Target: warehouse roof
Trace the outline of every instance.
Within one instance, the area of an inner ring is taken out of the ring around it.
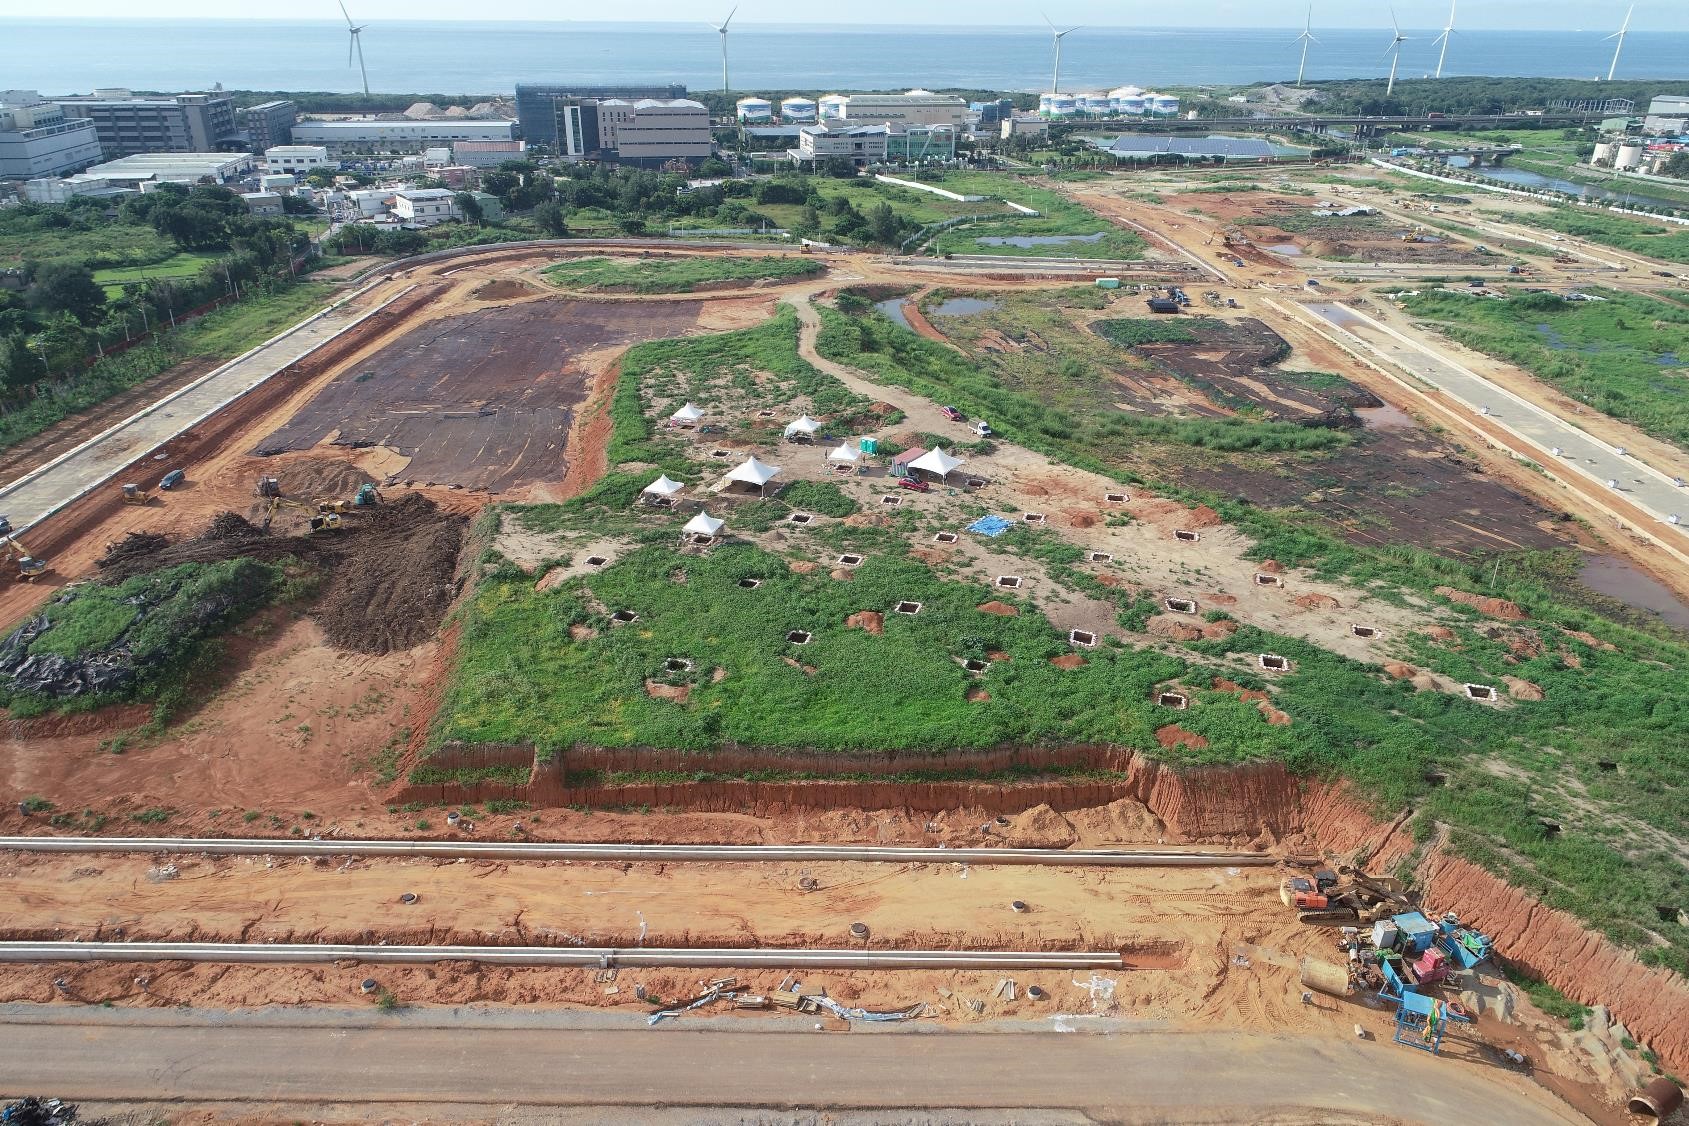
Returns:
[[[1272,156],[1272,148],[1266,141],[1256,138],[1238,138],[1214,136],[1202,138],[1187,138],[1149,135],[1119,136],[1108,149],[1119,155],[1139,155],[1172,154],[1192,156],[1211,156],[1237,158],[1265,158]]]

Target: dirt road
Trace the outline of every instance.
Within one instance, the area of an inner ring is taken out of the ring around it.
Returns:
[[[84,1109],[133,1109],[135,1102],[170,1102],[173,1112],[208,1103],[233,1114],[317,1115],[324,1103],[367,1117],[404,1105],[435,1121],[480,1118],[518,1108],[600,1108],[611,1118],[645,1107],[885,1108],[1070,1109],[1115,1122],[1315,1119],[1325,1122],[1481,1122],[1502,1126],[1581,1122],[1581,1118],[1523,1080],[1479,1061],[1433,1057],[1389,1044],[1351,1040],[1103,1026],[1108,1034],[1057,1034],[1089,1021],[1049,1019],[1036,1031],[817,1033],[808,1017],[753,1032],[694,1018],[648,1030],[638,1018],[580,1024],[564,1015],[420,1010],[386,1018],[342,1010],[121,1014],[82,1010],[64,1015],[14,1007],[6,1012],[7,1086],[99,1102]]]

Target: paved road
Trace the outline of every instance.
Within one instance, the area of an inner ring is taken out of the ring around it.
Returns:
[[[1689,520],[1689,491],[1673,485],[1672,476],[1689,474],[1689,456],[1680,465],[1651,467],[1632,456],[1620,455],[1614,448],[1450,359],[1341,303],[1309,303],[1297,310],[1321,319],[1366,352],[1412,374],[1477,413],[1488,411],[1487,418],[1537,446],[1542,463],[1558,475],[1579,474],[1605,488],[1614,480],[1623,499],[1647,512],[1659,523],[1652,530],[1682,547],[1687,526],[1673,528],[1666,519],[1676,513]]]
[[[734,1030],[729,1021],[685,1019],[649,1030],[629,1019],[587,1018],[584,1028],[567,1013],[510,1014],[479,1020],[458,1010],[420,1010],[394,1018],[328,1016],[312,1025],[310,1012],[219,1014],[58,1009],[60,1024],[0,1016],[0,1085],[8,1094],[29,1091],[108,1104],[148,1100],[304,1107],[314,1104],[434,1106],[468,1114],[476,1107],[606,1107],[1049,1108],[1079,1110],[1115,1121],[1185,1119],[1249,1121],[1267,1112],[1303,1111],[1349,1121],[1480,1122],[1492,1126],[1533,1126],[1584,1121],[1540,1090],[1476,1059],[1438,1058],[1386,1042],[1233,1033],[993,1031],[812,1032],[809,1019],[753,1018]]]
[[[166,443],[377,310],[340,305],[316,315],[117,424],[74,449],[0,489],[0,509],[20,533],[105,482],[138,457]],[[157,472],[141,483],[150,490],[172,465],[160,461]]]

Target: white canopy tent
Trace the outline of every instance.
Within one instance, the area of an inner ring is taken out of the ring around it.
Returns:
[[[690,536],[696,536],[715,537],[724,525],[726,521],[711,517],[706,512],[700,511],[683,527],[683,534]]]
[[[726,474],[726,482],[748,484],[759,490],[775,476],[781,472],[780,468],[763,463],[753,456]]]
[[[859,462],[863,455],[860,450],[847,441],[838,447],[831,450],[827,455],[827,462],[839,464],[853,464]]]
[[[642,495],[649,498],[671,498],[686,487],[683,483],[672,480],[665,475],[662,475],[642,490]]]
[[[820,427],[820,423],[805,414],[785,427],[784,436],[789,439],[796,435],[811,439]]]
[[[929,473],[942,480],[963,464],[963,459],[951,456],[940,448],[936,447],[910,462],[908,468]]]
[[[704,412],[698,407],[689,401],[670,415],[670,422],[696,422],[704,418]]]

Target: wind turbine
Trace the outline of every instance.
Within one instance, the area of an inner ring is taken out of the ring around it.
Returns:
[[[361,47],[360,33],[369,25],[356,25],[349,15],[342,0],[339,5],[348,25],[349,30],[348,67],[352,66],[354,51],[362,77],[364,95],[368,97],[370,92]]]
[[[723,83],[722,90],[724,95],[729,94],[729,78],[727,40],[730,23],[737,10],[736,4],[721,25],[710,25],[720,36],[723,76]]]
[[[1081,26],[1077,25],[1060,32],[1049,19],[1047,15],[1041,12],[1046,23],[1050,28],[1053,37],[1054,53],[1054,65],[1052,77],[1052,94],[1059,93],[1059,73],[1063,38],[1075,31],[1080,30]]]
[[[1392,58],[1386,93],[1387,98],[1391,96],[1399,62],[1401,44],[1410,39],[1401,33],[1397,19],[1392,6],[1390,10],[1391,14],[1393,30],[1393,40],[1385,53]]]
[[[1634,3],[1628,10],[1623,24],[1618,32],[1605,38],[1611,40],[1617,40],[1613,57],[1607,77],[1608,82],[1613,80],[1634,10]]]
[[[1296,38],[1301,44],[1301,59],[1298,72],[1297,86],[1302,87],[1306,64],[1309,44],[1318,41],[1311,34],[1311,23],[1312,3],[1308,9],[1304,31]]]
[[[1435,41],[1441,43],[1441,48],[1435,77],[1441,79],[1448,46],[1454,31],[1454,22],[1457,0],[1451,0],[1451,7],[1448,20],[1442,32]]]

